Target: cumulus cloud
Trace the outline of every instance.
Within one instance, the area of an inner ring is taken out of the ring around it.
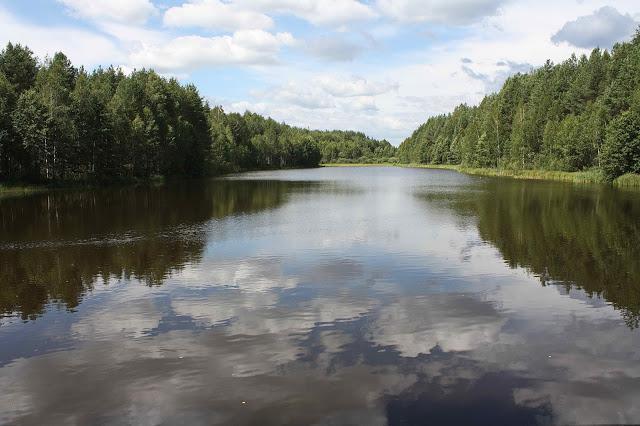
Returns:
[[[242,113],[247,110],[269,116],[279,121],[283,121],[296,126],[315,129],[340,129],[344,130],[363,129],[371,129],[371,133],[390,139],[403,137],[410,126],[394,117],[377,113],[380,108],[374,98],[367,98],[355,97],[353,98],[333,98],[336,107],[328,108],[309,108],[302,106],[303,102],[284,102],[271,98],[260,99],[256,101],[222,102],[226,111]],[[366,236],[366,230],[362,229],[362,234]],[[326,244],[332,244],[334,241],[327,241]]]
[[[531,71],[534,67],[533,65],[526,63],[520,63],[509,61],[500,61],[495,64],[498,68],[492,75],[476,71],[472,67],[467,64],[462,66],[462,70],[467,76],[484,84],[486,92],[496,92],[500,90],[508,77],[518,73],[526,73]]]
[[[298,283],[296,279],[284,275],[282,271],[282,260],[277,258],[257,258],[240,261],[212,262],[204,263],[197,268],[185,269],[177,280],[189,285],[190,288],[209,289],[213,286],[236,289],[244,292],[259,293],[265,293],[276,290],[290,289],[296,287]]]
[[[467,24],[476,22],[487,16],[492,16],[496,14],[505,0],[378,0],[376,4],[379,10],[385,15],[396,20],[406,22],[433,22],[447,24]]]
[[[125,23],[109,22],[104,22],[96,23],[96,27],[102,32],[109,35],[115,39],[121,42],[123,46],[127,46],[130,50],[136,47],[139,47],[145,44],[149,45],[165,43],[172,38],[169,34],[159,30],[149,29],[143,26],[129,25]]]
[[[97,311],[82,318],[72,326],[72,332],[74,337],[84,339],[93,339],[100,340],[112,338],[115,336],[125,336],[131,338],[140,338],[159,324],[161,317],[160,313],[156,310],[153,302],[146,300],[134,300],[130,302],[124,302],[114,307]]]
[[[364,47],[357,43],[343,37],[335,36],[326,36],[313,39],[308,41],[306,47],[306,51],[312,55],[328,61],[343,62],[347,62],[352,61],[364,51]]]
[[[58,27],[52,26],[46,27],[33,24],[21,20],[0,8],[0,43],[3,44],[10,41],[25,44],[41,58],[62,50],[74,63],[87,66],[106,65],[124,60],[125,55],[109,38],[86,30],[70,27]]]
[[[370,113],[374,113],[380,111],[374,99],[370,97],[360,97],[354,99],[354,100],[345,104],[344,109],[348,111],[357,112]]]
[[[336,76],[325,76],[317,78],[317,83],[328,93],[337,97],[377,96],[392,91],[397,90],[399,86],[398,83],[386,82],[377,82],[369,81],[362,77],[353,76],[349,78],[340,78]]]
[[[254,91],[253,95],[260,100],[259,105],[264,113],[266,107],[266,103],[274,107],[294,106],[309,110],[334,110],[343,112],[370,113],[377,112],[376,97],[399,89],[398,83],[386,81],[387,82],[370,81],[363,77],[355,76],[343,76],[337,75],[322,75],[311,77],[304,82],[293,80],[265,91]],[[256,105],[244,104],[242,106],[236,105],[236,108],[248,108],[256,111]]]
[[[163,21],[166,26],[173,27],[198,27],[215,30],[235,31],[245,29],[266,29],[273,26],[273,22],[271,18],[265,14],[242,7],[235,3],[228,3],[217,0],[192,0],[187,3],[168,9],[164,15]]]
[[[239,3],[270,13],[289,14],[305,20],[319,26],[342,26],[353,22],[367,20],[377,17],[376,12],[368,5],[356,0],[325,0],[321,1],[313,0],[240,0]]]
[[[76,15],[82,18],[94,20],[103,20],[135,24],[141,24],[147,21],[148,18],[156,12],[156,9],[150,0],[112,0],[106,1],[84,0],[58,0]]]
[[[305,85],[301,85],[295,82],[288,82],[287,84],[277,87],[264,92],[256,92],[257,97],[270,100],[272,102],[283,103],[298,106],[307,109],[316,109],[331,108],[335,107],[335,102],[317,87]]]
[[[404,299],[382,308],[371,328],[369,338],[378,344],[384,346],[392,346],[404,356],[411,357],[429,353],[436,347],[445,352],[469,351],[496,341],[505,321],[492,305],[466,296],[445,294],[422,298]]]
[[[565,42],[580,48],[590,48],[599,47],[606,48],[610,47],[617,42],[626,40],[631,37],[639,23],[629,14],[622,14],[616,9],[610,6],[605,6],[589,15],[579,17],[575,20],[568,22],[556,33],[552,36],[551,40],[557,44]]]
[[[279,33],[275,34],[261,30],[245,30],[236,32],[230,36],[203,37],[199,36],[190,36],[178,37],[163,45],[144,46],[131,54],[130,60],[131,66],[153,68],[162,72],[187,71],[208,66],[239,65],[271,65],[277,63],[277,55],[283,46],[292,45],[295,41],[291,33]]]

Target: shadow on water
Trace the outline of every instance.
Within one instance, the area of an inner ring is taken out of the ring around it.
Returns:
[[[628,326],[636,329],[640,324],[640,198],[636,192],[621,191],[605,187],[579,186],[554,183],[486,179],[475,191],[437,194],[422,194],[423,199],[443,205],[460,215],[474,222],[482,239],[496,247],[511,268],[525,268],[539,277],[543,285],[563,286],[566,290],[579,289],[591,297],[603,298],[620,311]]]
[[[173,272],[178,271],[186,264],[200,261],[206,242],[206,228],[210,221],[234,215],[249,214],[280,207],[292,191],[305,186],[302,182],[213,180],[207,184],[176,183],[159,187],[125,188],[94,191],[61,191],[3,200],[0,205],[0,313],[5,315],[18,314],[24,319],[34,319],[44,312],[47,303],[60,303],[70,310],[78,306],[84,294],[98,283],[134,278],[150,286],[159,285]]]

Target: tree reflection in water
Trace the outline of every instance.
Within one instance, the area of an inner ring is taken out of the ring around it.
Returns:
[[[174,271],[179,271],[185,264],[199,261],[206,242],[206,231],[209,221],[232,215],[252,213],[277,207],[286,201],[287,194],[303,184],[278,181],[246,181],[216,180],[209,184],[183,182],[159,187],[144,187],[90,191],[58,191],[21,198],[7,199],[0,202],[0,314],[18,313],[23,319],[34,319],[43,313],[48,303],[63,304],[68,310],[77,307],[85,293],[99,283],[107,283],[111,280],[139,280],[150,286],[159,285]]]
[[[620,311],[629,327],[637,328],[640,320],[640,200],[637,193],[604,187],[570,185],[544,182],[529,182],[487,178],[477,191],[421,195],[428,200],[445,205],[461,215],[473,219],[482,238],[497,248],[511,268],[525,268],[540,277],[542,284],[563,286],[566,290],[581,289],[590,296],[603,298]]]

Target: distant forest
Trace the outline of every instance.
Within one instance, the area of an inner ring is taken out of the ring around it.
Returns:
[[[445,164],[484,168],[595,171],[608,181],[629,173],[640,174],[640,29],[631,42],[616,44],[611,51],[596,49],[588,56],[573,56],[560,64],[547,63],[539,69],[510,77],[499,92],[485,97],[478,106],[459,105],[452,113],[430,118],[396,149],[387,141],[374,140],[359,132],[310,130],[293,127],[253,113],[226,113],[220,106],[210,107],[193,85],[181,85],[176,79],[167,79],[150,70],[142,70],[126,75],[116,68],[98,69],[91,72],[73,66],[62,52],[40,62],[27,47],[9,43],[0,54],[0,182],[112,181],[146,179],[157,176],[206,176],[248,170],[318,166],[322,163],[394,163]]]
[[[402,162],[432,164],[459,164],[472,167],[516,169],[534,169],[572,171],[594,170],[610,180],[627,173],[640,173],[640,28],[631,42],[615,44],[611,52],[595,48],[589,56],[573,57],[560,64],[555,65],[548,61],[544,66],[527,74],[518,74],[508,79],[499,93],[488,96],[476,107],[461,105],[450,114],[430,118],[400,146],[398,154]]]
[[[314,131],[292,127],[252,113],[225,113],[221,107],[209,107],[193,85],[181,85],[174,79],[165,79],[153,71],[143,70],[126,75],[116,68],[100,69],[90,72],[73,66],[64,54],[58,53],[40,63],[28,47],[9,43],[0,54],[0,180],[5,182],[110,181],[145,179],[157,176],[205,176],[245,170],[317,166],[322,162],[370,162],[395,161],[396,148],[386,141],[373,140],[361,133],[340,131]]]

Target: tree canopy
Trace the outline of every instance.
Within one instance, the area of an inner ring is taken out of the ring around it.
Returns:
[[[623,174],[640,172],[640,30],[632,41],[615,45],[611,52],[595,48],[589,56],[573,56],[557,66],[550,62],[527,74],[518,74],[509,78],[499,92],[488,96],[477,106],[460,105],[452,113],[431,118],[401,144],[398,155],[403,162],[438,164],[459,164],[475,167],[577,171],[598,168],[610,181]]]
[[[322,162],[374,162],[387,161],[395,156],[396,148],[387,142],[374,140],[361,133],[346,131],[321,131],[296,128],[253,113],[225,113],[221,107],[210,108],[193,85],[180,85],[176,79],[167,79],[150,70],[135,71],[128,75],[113,67],[89,71],[74,67],[67,57],[60,52],[40,63],[28,47],[9,43],[0,54],[0,180],[39,182],[72,181],[111,181],[149,178],[155,176],[201,176],[246,170],[317,166]]]

